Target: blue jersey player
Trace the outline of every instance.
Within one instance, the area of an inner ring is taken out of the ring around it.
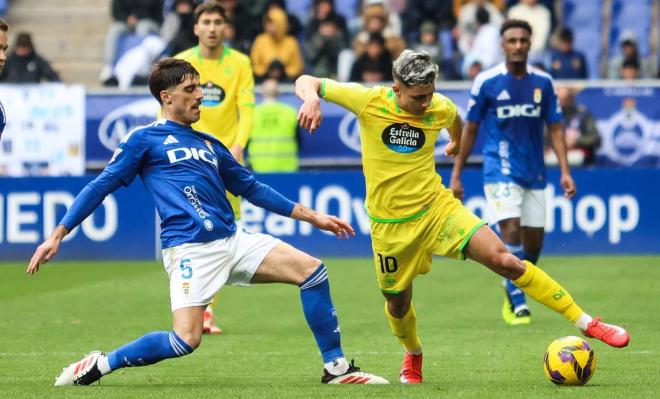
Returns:
[[[484,187],[490,221],[498,224],[503,240],[510,251],[522,259],[536,263],[542,247],[546,214],[544,191],[546,184],[546,174],[543,155],[543,139],[544,129],[547,124],[551,146],[558,158],[561,174],[560,183],[567,198],[575,196],[576,190],[568,165],[562,123],[562,116],[550,75],[527,65],[527,57],[530,49],[531,27],[527,22],[519,20],[507,20],[501,27],[501,45],[506,57],[506,62],[479,74],[473,83],[461,145],[461,152],[455,163],[451,180],[451,187],[458,198],[463,199],[463,189],[460,178],[462,170],[471,151],[480,125],[485,136],[483,167]],[[531,316],[523,292],[506,278],[504,284],[506,296],[502,311],[505,322],[512,325],[527,324],[531,322]]]
[[[173,330],[152,332],[108,353],[94,352],[67,367],[57,379],[55,385],[87,385],[120,368],[153,364],[165,359],[189,355],[199,346],[202,337],[204,309],[224,284],[242,285],[277,282],[298,285],[305,317],[318,345],[324,361],[323,383],[353,383],[376,384],[388,383],[385,379],[361,371],[346,360],[342,352],[338,322],[330,294],[326,268],[320,261],[266,234],[252,234],[236,227],[233,210],[226,196],[226,190],[270,211],[299,220],[308,222],[341,238],[355,233],[350,225],[342,220],[294,203],[255,179],[251,173],[235,161],[228,149],[213,137],[193,130],[190,125],[199,119],[202,96],[198,72],[187,61],[169,58],[155,64],[149,79],[149,89],[162,106],[162,119],[133,131],[124,138],[104,171],[80,192],[59,225],[48,239],[38,247],[26,271],[31,275],[57,253],[62,239],[100,204],[106,196],[123,185],[129,185],[138,174],[154,200],[162,222],[161,238],[164,267],[169,277]]]
[[[6,54],[8,47],[8,24],[0,17],[0,72],[1,72],[7,59]],[[6,123],[6,116],[4,108],[0,101],[0,139],[3,133]]]

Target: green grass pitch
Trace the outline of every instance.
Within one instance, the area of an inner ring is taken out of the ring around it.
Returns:
[[[335,303],[340,317],[345,354],[365,370],[384,376],[394,384],[387,386],[321,386],[321,360],[303,317],[296,286],[270,285],[247,288],[228,287],[222,291],[218,312],[225,334],[205,338],[201,347],[190,356],[146,367],[121,370],[103,378],[101,386],[56,388],[51,385],[62,368],[92,349],[111,350],[152,330],[171,330],[167,277],[159,262],[52,262],[31,278],[23,273],[27,264],[0,264],[0,398],[240,398],[319,398],[323,397],[424,398],[647,398],[660,396],[660,289],[660,257],[544,257],[539,264],[565,286],[586,311],[627,327],[632,337],[630,347],[617,350],[590,339],[598,358],[595,377],[585,387],[556,387],[544,378],[541,361],[546,347],[555,337],[578,334],[576,329],[561,317],[535,303],[531,304],[533,322],[531,326],[508,327],[499,319],[502,296],[499,278],[474,263],[436,259],[433,272],[416,280],[414,301],[418,317],[418,330],[424,346],[424,385],[402,386],[396,382],[402,351],[388,328],[370,259],[326,258]]]

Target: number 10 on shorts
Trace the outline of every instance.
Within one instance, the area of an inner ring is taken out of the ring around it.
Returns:
[[[383,256],[381,253],[377,253],[379,260],[381,273],[395,273],[398,269],[398,264],[396,258],[391,256]]]

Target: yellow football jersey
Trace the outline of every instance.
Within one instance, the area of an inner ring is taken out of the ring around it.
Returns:
[[[380,86],[370,88],[354,83],[341,83],[328,79],[322,79],[321,96],[325,99],[344,107],[356,115],[359,123],[363,166],[367,192],[366,207],[372,220],[383,222],[393,222],[406,220],[426,211],[437,195],[443,189],[440,176],[436,173],[434,155],[436,140],[441,129],[450,127],[453,123],[457,113],[456,105],[443,95],[435,93],[427,110],[423,115],[414,115],[398,107],[395,94],[391,88]]]
[[[203,94],[200,120],[192,125],[193,129],[210,134],[217,138],[228,148],[237,143],[245,148],[249,139],[253,121],[253,110],[255,102],[253,73],[249,58],[244,54],[225,46],[222,55],[217,59],[202,59],[198,46],[179,53],[175,57],[191,63],[199,73]]]

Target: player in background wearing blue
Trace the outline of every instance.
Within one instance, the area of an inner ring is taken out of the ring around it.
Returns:
[[[8,47],[8,24],[0,17],[0,71],[2,71],[7,58],[6,54]],[[6,117],[5,113],[4,108],[0,101],[0,137],[1,139],[6,123]]]
[[[567,198],[572,198],[576,192],[575,184],[570,174],[566,153],[561,111],[550,75],[527,65],[532,33],[530,25],[523,20],[506,20],[500,30],[502,40],[501,45],[506,57],[506,62],[479,74],[474,81],[468,106],[467,122],[464,127],[460,153],[454,165],[450,186],[457,198],[463,199],[463,187],[461,181],[461,173],[471,152],[481,123],[485,134],[483,170],[484,178],[484,190],[487,202],[490,221],[497,223],[506,247],[519,258],[536,264],[542,249],[546,216],[545,201],[546,173],[543,154],[543,137],[545,124],[547,124],[551,145],[558,159],[561,172],[560,183]],[[504,278],[506,296],[502,310],[502,315],[506,323],[513,325],[530,324],[531,316],[524,294],[511,280]]]
[[[251,233],[236,228],[233,211],[226,195],[226,190],[270,211],[312,224],[320,229],[330,231],[340,238],[347,238],[355,232],[345,221],[292,202],[268,186],[257,181],[252,174],[237,162],[226,147],[213,137],[193,130],[190,125],[199,119],[202,96],[198,72],[187,61],[170,58],[155,64],[149,79],[149,89],[162,106],[162,119],[144,127],[135,129],[124,138],[104,171],[81,191],[52,235],[38,247],[26,271],[33,274],[56,254],[64,237],[96,209],[107,195],[124,185],[129,185],[138,174],[153,198],[162,222],[161,238],[164,267],[169,276],[173,331],[152,332],[108,353],[93,352],[67,367],[56,380],[55,385],[89,385],[112,371],[125,367],[150,365],[165,359],[189,355],[199,346],[202,338],[204,309],[224,284],[245,285],[276,282],[297,285],[300,289],[303,312],[324,360],[323,383],[383,384],[388,382],[381,377],[362,372],[345,358],[341,346],[338,321],[331,297],[326,269],[320,261],[266,234]]]

